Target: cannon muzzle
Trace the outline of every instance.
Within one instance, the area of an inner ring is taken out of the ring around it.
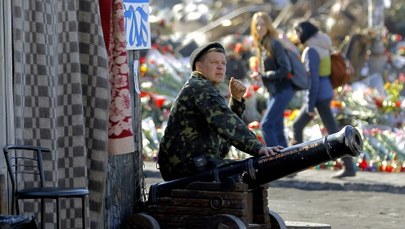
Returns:
[[[279,153],[273,156],[269,156],[253,157],[246,159],[229,163],[208,171],[203,172],[193,176],[181,178],[175,180],[157,183],[150,187],[149,200],[155,203],[160,196],[166,196],[170,195],[170,190],[174,188],[186,188],[188,184],[197,181],[210,182],[219,182],[225,178],[237,175],[243,175],[243,181],[249,184],[249,187],[253,188],[258,187],[267,183],[320,164],[332,160],[345,156],[358,156],[363,147],[363,143],[359,130],[349,125],[343,128],[338,132],[316,140],[310,141],[285,148]]]

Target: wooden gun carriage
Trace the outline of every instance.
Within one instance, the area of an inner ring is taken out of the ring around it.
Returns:
[[[148,200],[145,206],[145,211],[131,216],[127,223],[127,228],[191,228],[195,229],[200,228],[275,228],[279,229],[286,228],[284,220],[275,212],[268,209],[268,183],[319,164],[345,156],[358,156],[362,149],[363,145],[360,133],[353,126],[346,126],[340,131],[320,139],[299,144],[283,149],[281,153],[274,156],[264,157],[254,157],[239,161],[236,161],[196,175],[165,182],[161,182],[151,185]],[[233,179],[237,176],[241,179]]]

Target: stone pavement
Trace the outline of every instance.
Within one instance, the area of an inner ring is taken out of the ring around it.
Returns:
[[[294,188],[306,190],[320,190],[353,191],[383,192],[401,194],[405,194],[405,173],[392,173],[370,172],[365,172],[359,171],[355,177],[349,177],[340,179],[332,178],[330,177],[337,171],[321,170],[307,169],[307,170],[300,172],[295,176],[291,178],[284,178],[270,182],[270,187]],[[153,182],[153,183],[161,181],[160,173],[156,167],[156,162],[146,161],[144,163],[144,174],[146,178],[146,182]],[[147,179],[152,178],[154,179]]]

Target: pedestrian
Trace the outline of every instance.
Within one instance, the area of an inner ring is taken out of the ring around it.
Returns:
[[[274,155],[281,150],[282,146],[267,147],[263,145],[241,119],[244,108],[244,100],[243,96],[247,89],[241,81],[231,78],[229,84],[230,97],[228,105],[217,87],[224,82],[226,69],[226,54],[222,45],[218,42],[211,42],[194,50],[190,57],[190,63],[192,70],[191,76],[180,91],[173,105],[165,131],[160,143],[158,158],[159,167],[163,180],[170,180],[190,176],[228,162],[225,158],[231,146],[236,148],[253,156],[266,155],[264,156]]]
[[[301,44],[305,47],[302,54],[302,60],[309,69],[309,74],[311,78],[311,86],[305,95],[304,101],[299,114],[293,124],[293,138],[291,142],[293,144],[301,143],[303,140],[303,130],[316,115],[315,107],[328,133],[331,134],[339,131],[338,125],[330,106],[334,93],[330,79],[331,69],[330,51],[332,46],[331,38],[326,34],[320,31],[317,26],[308,21],[303,21],[295,27],[296,32]],[[356,175],[352,157],[343,157],[344,169],[332,177],[339,178]]]
[[[258,12],[253,15],[251,22],[251,34],[253,38],[254,44],[257,50],[256,55],[259,65],[259,72],[252,72],[251,78],[262,81],[269,94],[265,110],[261,120],[261,127],[264,139],[268,146],[279,145],[287,147],[287,139],[284,130],[284,112],[295,93],[291,80],[291,66],[285,48],[279,38],[279,33],[275,28],[269,15],[265,12]]]

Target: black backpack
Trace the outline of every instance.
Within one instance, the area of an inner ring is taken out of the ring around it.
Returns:
[[[290,61],[292,77],[291,79],[295,90],[306,90],[310,88],[310,78],[307,70],[304,65],[301,61],[301,59],[299,55],[293,51],[287,48],[285,48],[289,61]]]

